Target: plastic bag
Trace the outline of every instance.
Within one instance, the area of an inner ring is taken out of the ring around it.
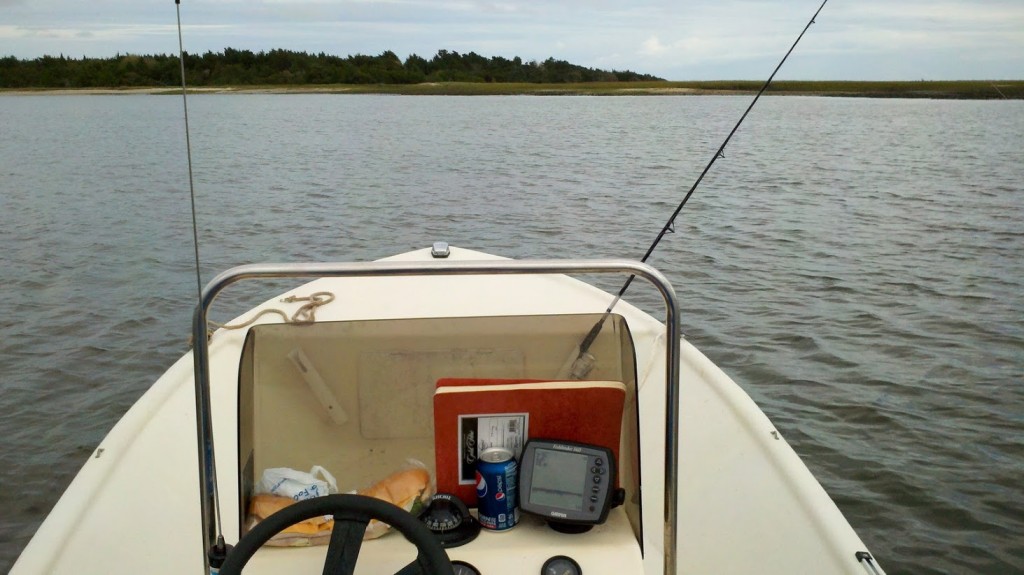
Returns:
[[[308,499],[338,492],[335,478],[323,466],[314,465],[308,473],[288,468],[269,468],[264,471],[254,490],[255,494],[267,494],[290,498],[296,501]]]
[[[254,495],[251,500],[247,528],[251,528],[274,513],[295,502],[338,492],[335,478],[323,466],[313,466],[308,473],[288,468],[270,468],[263,471],[260,479],[254,487]],[[308,519],[291,526],[273,536],[267,544],[273,546],[290,546],[295,547],[328,544],[333,526],[332,517],[328,515]]]
[[[249,511],[248,530],[275,512],[296,501],[338,492],[336,482],[333,476],[321,466],[315,466],[307,473],[287,468],[273,468],[265,470],[255,488]],[[423,506],[428,502],[436,489],[429,469],[420,461],[409,459],[404,467],[358,493],[387,501],[417,516]],[[267,545],[296,547],[328,544],[333,526],[332,516],[322,516],[295,524],[268,541]],[[363,539],[373,539],[390,532],[390,525],[376,520],[370,520]]]

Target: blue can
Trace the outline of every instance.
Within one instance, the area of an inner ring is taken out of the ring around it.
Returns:
[[[503,447],[491,447],[483,451],[478,457],[476,475],[476,488],[478,500],[478,518],[482,527],[494,531],[507,531],[519,522],[519,513],[517,495],[517,464],[511,451]]]

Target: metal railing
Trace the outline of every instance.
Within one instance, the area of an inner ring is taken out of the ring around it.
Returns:
[[[208,311],[217,295],[229,286],[241,280],[283,278],[431,276],[558,274],[631,274],[648,280],[660,293],[665,303],[666,345],[666,399],[664,494],[664,575],[675,575],[677,567],[676,562],[678,479],[679,358],[681,335],[677,298],[671,285],[661,273],[649,265],[634,260],[574,260],[394,261],[343,263],[275,264],[255,264],[236,267],[219,274],[204,287],[193,318],[194,361],[200,491],[204,565],[209,573],[209,561],[207,552],[219,538],[221,526],[214,446],[210,393],[209,344],[207,335]]]

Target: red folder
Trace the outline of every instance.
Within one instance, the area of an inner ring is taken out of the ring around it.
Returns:
[[[524,441],[530,437],[568,440],[610,448],[618,458],[626,386],[622,382],[600,381],[555,381],[478,379],[442,379],[437,382],[434,398],[435,454],[437,488],[439,492],[454,493],[469,506],[475,506],[477,500],[474,481],[475,461],[481,447],[503,440],[513,445],[514,456],[518,457]]]

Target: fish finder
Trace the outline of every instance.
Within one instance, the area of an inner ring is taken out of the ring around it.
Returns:
[[[611,507],[622,503],[624,494],[621,489],[616,489],[616,460],[611,449],[599,446],[559,440],[531,438],[523,448],[519,473],[520,505],[521,511],[544,517],[555,530],[571,533],[581,533],[605,521]]]

